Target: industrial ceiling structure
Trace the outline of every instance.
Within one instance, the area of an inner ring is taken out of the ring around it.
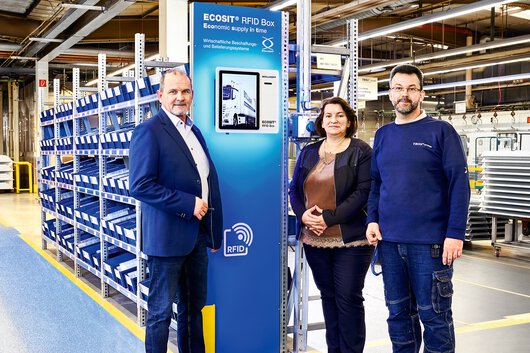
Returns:
[[[473,83],[474,89],[486,92],[499,89],[514,89],[512,96],[520,102],[529,100],[528,86],[530,82],[530,0],[509,1],[497,0],[398,0],[394,1],[368,0],[347,1],[341,0],[317,0],[311,2],[311,44],[340,48],[347,37],[346,21],[357,18],[359,31],[359,74],[379,78],[382,92],[389,87],[384,85],[390,69],[397,63],[410,62],[418,64],[426,74],[426,84],[432,86],[432,93],[449,95],[463,92],[464,87],[450,83],[468,81],[472,79],[490,79]],[[3,0],[0,10],[0,77],[30,80],[35,73],[35,60],[49,61],[50,73],[78,66],[89,80],[94,73],[98,53],[106,53],[109,66],[122,67],[134,62],[134,33],[145,33],[147,55],[158,53],[158,27],[159,3],[155,0]],[[214,2],[228,5],[269,8],[275,5],[287,6],[281,10],[290,12],[290,41],[296,43],[296,1],[267,1],[235,0]],[[314,88],[330,86],[325,82],[319,82]],[[499,100],[496,94],[486,103],[490,101]]]

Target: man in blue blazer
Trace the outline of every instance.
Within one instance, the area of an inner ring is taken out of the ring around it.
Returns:
[[[173,301],[177,302],[177,330],[179,353],[201,353],[205,352],[201,311],[206,301],[208,256],[206,248],[219,249],[222,241],[222,213],[218,177],[202,135],[188,114],[193,100],[192,83],[186,73],[177,69],[170,69],[163,75],[157,96],[163,108],[152,118],[137,126],[133,133],[130,146],[130,194],[141,202],[142,222],[141,228],[142,251],[146,254],[150,278],[145,346],[148,353],[166,353]]]

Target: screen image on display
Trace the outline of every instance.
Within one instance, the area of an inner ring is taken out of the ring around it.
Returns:
[[[218,103],[218,120],[217,127],[222,130],[258,130],[260,126],[259,119],[259,94],[260,76],[258,72],[233,71],[229,70],[219,70],[218,75],[218,85],[217,89],[220,94],[217,95]]]

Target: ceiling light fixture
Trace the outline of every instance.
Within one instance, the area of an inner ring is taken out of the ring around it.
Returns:
[[[104,11],[107,9],[103,6],[87,5],[83,4],[63,3],[60,5],[64,8],[70,8],[88,10],[100,11]]]
[[[521,73],[523,74],[507,75],[508,76],[493,77],[463,81],[451,82],[425,86],[423,87],[424,91],[433,90],[437,90],[449,88],[453,88],[465,86],[471,86],[483,84],[493,83],[497,83],[509,81],[523,80],[530,79],[530,73]],[[378,92],[378,96],[383,96],[388,94],[388,91],[382,91]]]
[[[497,65],[501,65],[513,63],[526,61],[530,61],[530,57],[527,56],[525,57],[514,59],[510,59],[502,61],[491,62],[480,64],[471,65],[462,67],[450,68],[442,70],[427,72],[423,75],[426,76],[436,75],[438,74],[454,72],[459,71],[464,71],[464,70],[480,68],[485,67]]]
[[[389,34],[417,27],[425,24],[444,21],[444,20],[469,14],[485,9],[489,9],[492,7],[499,6],[518,1],[518,0],[484,0],[475,2],[448,10],[439,12],[398,23],[381,28],[361,33],[358,37],[359,42],[364,40]]]
[[[517,74],[497,77],[493,77],[478,79],[462,81],[431,85],[424,87],[424,90],[437,90],[447,88],[459,87],[461,86],[476,85],[502,82],[520,80],[530,79],[530,73],[524,73],[520,74]]]
[[[14,55],[9,57],[10,59],[19,60],[35,60],[35,61],[39,59],[35,57],[31,57],[19,56]]]
[[[501,39],[479,44],[458,48],[435,52],[435,53],[418,56],[415,58],[408,58],[385,62],[386,63],[367,65],[359,68],[358,73],[368,73],[374,70],[391,66],[416,62],[417,63],[454,56],[480,51],[527,43],[530,43],[530,34],[527,35],[524,35],[507,39]]]
[[[119,75],[131,69],[134,69],[135,64],[131,64],[129,65],[121,68],[113,72],[106,75],[106,77],[114,77]],[[159,54],[155,54],[151,56],[144,59],[144,61],[152,61],[157,59],[160,57]],[[91,86],[97,83],[99,79],[95,79],[91,81],[90,81],[85,84],[85,88],[87,86]]]
[[[29,37],[29,40],[35,42],[51,43],[53,42],[57,43],[61,43],[65,40],[54,38],[43,38],[33,37]]]
[[[282,0],[273,3],[269,6],[265,8],[267,8],[272,11],[278,11],[283,9],[287,7],[295,5],[297,2],[297,0]]]
[[[526,56],[500,61],[491,61],[486,63],[471,65],[460,67],[450,68],[436,71],[424,72],[424,77],[429,76],[452,72],[463,71],[470,69],[482,68],[497,65],[501,65],[513,63],[520,62],[530,61],[530,57]],[[379,79],[377,84],[384,83],[389,81],[388,77],[387,79]]]

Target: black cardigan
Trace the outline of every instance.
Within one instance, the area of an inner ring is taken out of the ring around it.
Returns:
[[[365,239],[366,221],[366,214],[365,210],[371,185],[370,173],[372,150],[370,146],[361,140],[352,138],[350,144],[346,150],[336,155],[334,173],[336,210],[323,210],[323,218],[328,227],[338,224],[341,230],[344,243]],[[322,140],[306,146],[301,152],[296,164],[289,190],[291,206],[300,224],[302,216],[306,209],[305,205],[304,182],[311,171],[319,161],[318,149],[324,141]]]

